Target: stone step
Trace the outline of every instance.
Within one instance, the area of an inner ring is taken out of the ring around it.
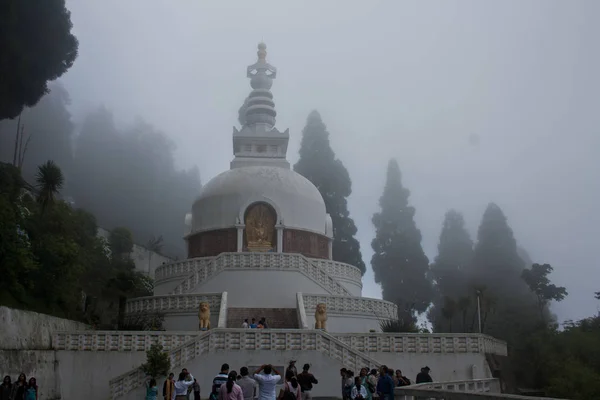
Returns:
[[[241,328],[244,319],[248,319],[250,323],[252,318],[255,318],[257,323],[262,317],[266,318],[268,328],[277,329],[290,329],[299,328],[297,310],[294,308],[228,308],[227,313],[227,328]]]

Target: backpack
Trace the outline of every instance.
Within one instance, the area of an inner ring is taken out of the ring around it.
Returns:
[[[376,391],[376,389],[372,383],[367,379],[366,382],[366,386],[368,390],[372,393],[375,393]]]
[[[289,383],[286,382],[284,391],[283,395],[282,400],[297,400],[296,397],[296,393],[294,392],[292,392],[293,387],[290,387]]]

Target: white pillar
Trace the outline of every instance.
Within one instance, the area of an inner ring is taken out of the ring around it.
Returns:
[[[284,226],[279,224],[277,225],[275,225],[277,236],[277,253],[282,253],[283,251],[283,232]]]
[[[243,236],[245,225],[241,224],[236,224],[237,232],[237,252],[242,252],[243,250]]]
[[[333,243],[333,239],[330,238],[328,244],[328,256],[331,261],[333,259],[332,255]]]

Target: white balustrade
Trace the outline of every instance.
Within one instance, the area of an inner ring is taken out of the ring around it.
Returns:
[[[354,297],[351,293],[332,276],[327,271],[320,267],[310,259],[300,254],[290,253],[269,253],[247,252],[245,253],[222,253],[218,256],[214,257],[209,264],[192,273],[189,277],[183,280],[170,294],[182,294],[188,292],[199,284],[226,269],[231,270],[246,270],[250,269],[259,270],[296,270],[317,283],[330,293],[334,295],[338,295]]]
[[[150,331],[133,332],[121,331],[83,331],[79,332],[54,332],[52,340],[53,350],[94,351],[110,352],[111,351],[145,351],[149,350],[151,346],[157,344],[162,345],[166,351],[174,349],[198,336],[198,332],[172,332]]]
[[[387,301],[376,299],[330,295],[320,295],[302,294],[305,310],[309,310],[314,313],[317,304],[322,303],[326,304],[328,314],[329,313],[354,314],[363,314],[372,315],[381,320],[397,319],[397,305]]]
[[[483,334],[435,334],[403,333],[348,333],[346,334],[332,334],[339,340],[357,351],[365,353],[381,352],[390,353],[425,353],[429,354],[460,353],[485,353],[507,356],[507,346],[505,342]]]
[[[175,295],[153,296],[143,297],[127,300],[125,313],[128,315],[140,313],[165,313],[197,311],[201,302],[208,302],[210,306],[211,310],[220,310],[222,293],[206,293],[204,294],[189,294]]]
[[[482,393],[501,393],[501,387],[499,379],[495,378],[486,378],[482,379],[464,380],[457,381],[439,382],[423,383],[406,386],[406,388],[423,389],[432,389],[448,391],[473,392]]]
[[[207,275],[201,270],[206,269],[210,269],[210,265],[216,257],[204,257],[200,258],[193,258],[162,265],[158,267],[155,272],[155,280],[158,285],[161,281],[175,277],[189,276],[196,273],[202,276]],[[305,257],[309,261],[325,271],[334,278],[349,280],[362,287],[362,275],[360,269],[349,264],[323,259],[310,258],[300,255],[302,254],[289,253],[289,257],[295,258]],[[242,256],[246,253],[228,253],[234,256]]]

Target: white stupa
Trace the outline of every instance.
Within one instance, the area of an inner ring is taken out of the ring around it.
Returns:
[[[320,192],[309,180],[292,170],[286,156],[289,138],[289,131],[280,132],[275,126],[276,113],[271,88],[277,69],[266,62],[266,45],[258,45],[258,61],[246,69],[252,89],[245,103],[244,124],[241,129],[233,128],[233,158],[230,168],[207,183],[186,218],[188,259],[159,267],[156,271],[154,297],[129,300],[127,307],[128,314],[155,313],[164,315],[166,330],[199,330],[198,309],[201,302],[209,302],[212,327],[240,328],[244,319],[266,317],[268,328],[314,328],[316,304],[325,304],[327,312],[327,330],[335,332],[360,332],[379,331],[381,321],[396,318],[397,310],[393,303],[361,297],[361,272],[357,267],[332,260],[333,225]]]

